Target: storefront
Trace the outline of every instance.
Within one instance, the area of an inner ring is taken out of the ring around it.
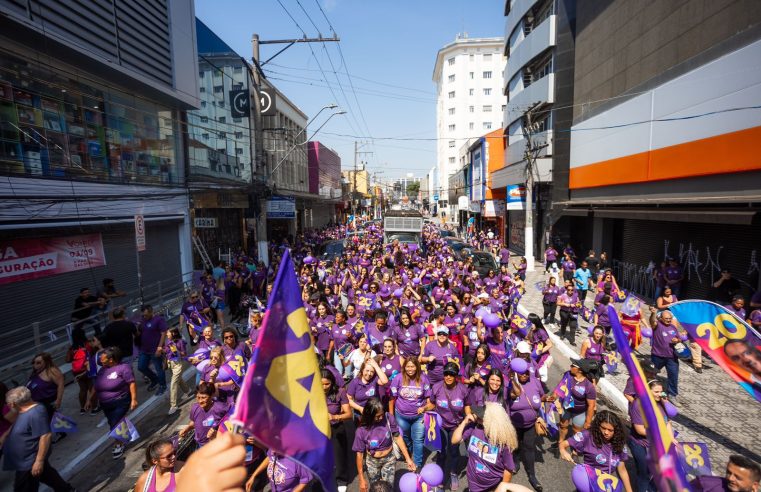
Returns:
[[[246,249],[245,214],[248,207],[248,197],[242,190],[226,190],[224,191],[202,191],[191,193],[191,198],[193,218],[193,234],[199,239],[206,249],[212,262],[218,261],[221,255],[226,255],[241,248]],[[196,252],[194,256],[194,263],[197,269],[201,267],[201,261]]]

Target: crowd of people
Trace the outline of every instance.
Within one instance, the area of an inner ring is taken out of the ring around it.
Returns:
[[[310,471],[297,462],[264,447],[251,436],[236,436],[226,424],[241,383],[228,369],[250,358],[261,331],[262,316],[284,248],[289,247],[294,258],[328,407],[338,490],[343,491],[356,479],[362,492],[393,486],[398,460],[410,471],[419,471],[432,452],[425,446],[425,413],[435,412],[440,419],[440,447],[433,459],[443,469],[446,489],[459,491],[463,470],[470,491],[521,490],[510,482],[521,464],[534,491],[545,490],[536,473],[539,438],[548,439],[560,459],[582,463],[619,478],[625,491],[655,491],[647,465],[648,442],[637,396],[629,383],[624,392],[630,403],[627,417],[597,407],[597,386],[604,373],[604,356],[615,351],[607,307],[621,301],[619,285],[604,261],[592,252],[576,266],[576,255],[569,246],[561,253],[549,247],[545,255],[547,279],[541,287],[543,314],[531,313],[520,323],[511,322],[526,288],[526,258],[514,259],[492,232],[473,232],[466,239],[473,248],[490,250],[500,267],[481,277],[468,255],[457,255],[432,224],[425,226],[420,243],[384,243],[380,225],[371,225],[345,242],[344,253],[335,257],[317,257],[317,246],[326,241],[347,238],[345,227],[310,231],[288,243],[270,245],[270,268],[243,253],[205,273],[182,307],[178,325],[171,326],[149,306],[143,306],[140,323],[131,323],[120,308],[112,309],[112,322],[89,341],[80,325],[74,328],[69,356],[78,385],[81,414],[103,412],[111,429],[138,405],[133,360],[149,390],[161,395],[169,388],[169,415],[177,412],[185,395],[194,397],[187,425],[179,432],[179,440],[192,439],[195,450],[185,465],[177,460],[176,442],[161,438],[146,447],[146,471],[138,480],[136,490],[190,490],[190,484],[209,484],[200,490],[228,490],[245,481],[245,490],[261,490],[269,482],[274,491],[299,491],[318,486]],[[51,443],[62,437],[51,434],[49,422],[64,393],[63,376],[46,353],[35,357],[29,385],[6,392],[3,420],[13,424],[3,434],[6,469],[16,470],[16,490],[36,490],[34,483],[46,483],[57,491],[73,490],[47,462]],[[676,301],[674,274],[665,269],[665,282],[653,306],[619,316],[631,347],[637,349],[644,333],[653,333],[652,363],[644,365],[664,419],[668,419],[667,403],[678,403],[678,347],[688,340],[673,324],[668,305]],[[574,347],[587,296],[594,296],[590,334],[580,343],[580,359],[573,359],[558,381],[550,377],[552,342],[546,328],[553,324]],[[719,490],[757,492],[761,473],[757,464],[735,455]],[[181,376],[190,363],[198,370],[192,389]],[[664,366],[667,372],[666,388],[653,376]],[[124,443],[114,442],[114,460],[124,455]],[[695,369],[700,370],[699,350],[692,352]],[[213,470],[224,470],[224,478],[214,483]],[[626,464],[631,458],[635,475],[630,478]],[[733,300],[732,306],[739,314],[744,307]],[[558,440],[550,437],[556,420]],[[82,295],[82,303],[101,302]],[[25,445],[10,445],[11,435]]]

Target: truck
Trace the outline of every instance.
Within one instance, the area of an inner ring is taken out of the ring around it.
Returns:
[[[388,210],[385,215],[383,224],[384,230],[384,243],[389,243],[395,240],[405,243],[415,243],[422,248],[423,244],[422,236],[423,224],[423,218],[421,213],[415,210]]]

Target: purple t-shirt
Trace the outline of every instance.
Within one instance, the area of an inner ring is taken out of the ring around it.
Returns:
[[[601,343],[596,343],[590,337],[590,346],[586,352],[585,358],[600,361],[602,361],[604,350]]]
[[[743,308],[737,309],[736,310],[732,304],[728,304],[723,307],[739,318],[743,320],[747,320],[746,314],[746,310]]]
[[[385,419],[380,422],[374,422],[370,427],[362,426],[357,427],[354,441],[352,447],[352,451],[357,452],[368,452],[373,453],[387,450],[392,447],[392,442],[393,434],[399,434],[399,429],[397,423],[393,415],[386,413]]]
[[[348,404],[348,400],[345,388],[339,388],[335,395],[327,398],[327,405],[329,414],[334,415],[341,415],[341,405]],[[338,425],[340,422],[334,422],[333,425]]]
[[[418,415],[417,409],[426,405],[428,399],[431,395],[431,386],[426,375],[421,375],[419,383],[411,380],[405,385],[403,381],[403,374],[398,374],[391,383],[390,389],[392,398],[395,398],[395,411],[406,417],[414,417]]]
[[[754,327],[758,328],[761,324],[761,309],[756,309],[751,312],[750,316],[750,320]]]
[[[604,327],[611,327],[611,323],[608,312],[608,307],[610,306],[601,303],[595,307],[595,311],[597,315],[597,325]]]
[[[508,368],[510,360],[510,354],[506,344],[506,340],[504,336],[501,342],[498,342],[489,335],[485,340],[485,341],[489,348],[491,353],[490,357],[492,365],[502,370],[503,372]]]
[[[570,393],[573,399],[574,405],[569,411],[572,415],[577,415],[586,412],[587,406],[587,400],[596,400],[596,390],[594,384],[585,377],[580,383],[571,377],[570,383],[571,381]]]
[[[111,367],[102,367],[98,372],[94,382],[94,388],[100,402],[104,403],[116,400],[124,397],[130,394],[129,385],[135,381],[134,375],[130,366],[126,364],[118,364]]]
[[[552,286],[548,285],[542,290],[543,296],[543,302],[549,303],[553,303],[557,301],[558,296],[563,293],[564,290],[560,287],[556,285]]]
[[[166,338],[164,346],[164,352],[168,361],[176,362],[187,355],[186,345],[185,341],[181,339],[177,341],[173,341]]]
[[[431,400],[436,406],[435,411],[441,416],[443,428],[449,430],[456,428],[462,421],[465,415],[464,410],[469,392],[469,388],[461,383],[456,382],[454,388],[448,388],[445,383],[442,381],[433,386],[431,394]]]
[[[201,338],[198,344],[198,349],[202,349],[209,350],[216,347],[220,347],[223,345],[219,341],[214,339],[208,340]]]
[[[316,346],[321,351],[327,351],[330,342],[331,328],[334,322],[334,318],[331,314],[324,317],[315,317],[310,324],[313,332],[316,336]]]
[[[223,388],[217,388],[217,395],[219,400],[227,402],[232,402],[236,391],[235,387],[227,387],[231,389]],[[209,362],[203,369],[201,373],[201,380],[207,382],[211,382],[211,372],[216,369],[219,370],[219,368],[217,368]]]
[[[522,391],[517,398],[509,400],[509,411],[512,422],[516,428],[526,429],[534,426],[538,415],[538,411],[542,404],[541,399],[544,393],[540,380],[532,376],[527,383],[521,385]]]
[[[359,375],[350,382],[347,388],[347,393],[358,405],[363,407],[368,400],[373,397],[380,398],[380,393],[377,381],[377,376],[372,379],[369,383],[364,383]]]
[[[571,260],[565,260],[567,261],[563,261],[561,265],[562,267],[563,272],[574,272],[576,268],[576,263]]]
[[[632,425],[641,425],[646,426],[646,422],[641,410],[641,407],[639,403],[639,399],[636,399],[629,404],[628,414]],[[634,430],[633,427],[629,436],[637,443],[644,447],[648,447],[648,441],[647,437],[638,435]],[[668,422],[668,417],[662,407],[662,403],[656,405],[657,410],[659,410],[661,415],[665,422]]]
[[[412,324],[407,327],[403,327],[402,325],[395,326],[395,336],[400,354],[404,356],[420,356],[420,338],[424,339],[428,337],[423,329],[417,324]]]
[[[270,482],[271,491],[286,492],[294,490],[300,484],[308,484],[312,479],[312,475],[308,469],[294,460],[272,452],[268,449],[267,454],[269,461],[267,468],[267,476]]]
[[[401,371],[401,358],[399,355],[395,355],[390,358],[384,355],[383,355],[379,364],[384,373],[388,378],[391,382]]]
[[[353,335],[354,335],[352,327],[346,323],[339,325],[335,323],[331,326],[330,333],[330,337],[334,343],[334,349],[337,350],[341,347],[347,343],[353,343]]]
[[[615,453],[609,443],[604,443],[601,447],[597,447],[594,442],[591,433],[587,430],[577,433],[567,441],[572,449],[583,456],[584,464],[608,473],[614,472],[619,463],[624,462],[629,458],[625,448],[619,453]]]
[[[386,324],[383,331],[379,330],[376,324],[373,322],[366,325],[365,330],[368,336],[368,342],[375,351],[380,353],[382,350],[382,344],[385,339],[390,339],[394,340],[395,338],[394,330]]]
[[[495,393],[487,392],[485,387],[479,385],[472,388],[469,393],[466,400],[466,404],[472,407],[485,405],[487,403],[499,403],[500,397],[499,392]],[[503,385],[502,392],[502,402],[505,409],[508,410],[509,392],[507,387]]]
[[[467,445],[468,460],[466,473],[470,492],[484,492],[492,490],[502,481],[504,471],[514,471],[515,465],[513,459],[512,450],[507,447],[500,447],[488,444],[483,428],[468,424],[463,432],[463,440]]]
[[[651,354],[657,356],[667,358],[674,358],[675,354],[673,346],[671,342],[672,338],[679,338],[678,331],[674,325],[666,325],[659,321],[656,326],[652,338],[652,343]]]
[[[556,260],[558,255],[557,251],[553,248],[550,248],[545,251],[546,258],[548,262],[549,261],[552,262]]]
[[[195,441],[202,446],[209,442],[207,435],[210,428],[217,427],[228,412],[228,405],[220,401],[214,401],[208,410],[204,410],[197,402],[193,404],[190,411],[190,419],[194,424]]]
[[[448,340],[443,347],[435,340],[426,344],[423,353],[423,357],[434,356],[435,360],[427,364],[428,377],[429,381],[433,384],[443,380],[443,368],[446,363],[450,361],[459,361],[459,355],[455,344]]]
[[[690,482],[691,489],[695,492],[728,492],[728,482],[725,477],[713,476],[707,476],[706,475],[697,477]]]
[[[167,331],[167,325],[165,319],[160,316],[156,315],[149,320],[143,319],[140,324],[140,330],[141,334],[140,339],[141,343],[139,348],[141,353],[155,353],[160,341],[162,334]]]

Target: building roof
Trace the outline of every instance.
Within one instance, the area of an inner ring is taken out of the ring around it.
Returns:
[[[202,21],[196,17],[196,26],[197,48],[198,53],[201,54],[227,55],[240,58],[240,55],[238,54],[207,26]]]
[[[441,66],[446,55],[454,51],[471,47],[496,46],[498,51],[502,53],[505,41],[504,37],[469,38],[458,36],[454,41],[443,46],[437,53],[436,61],[433,72],[432,80],[437,81],[437,75],[441,70]]]

